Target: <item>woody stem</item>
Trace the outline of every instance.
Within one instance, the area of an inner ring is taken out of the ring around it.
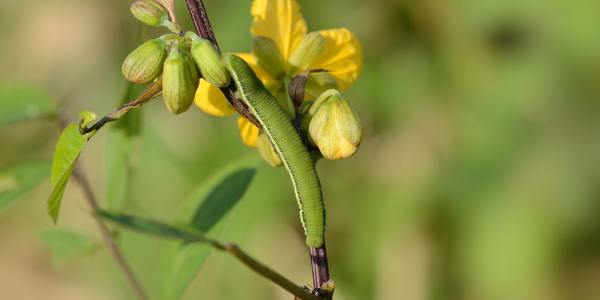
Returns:
[[[186,3],[191,15],[195,27],[198,33],[202,38],[210,40],[210,41],[220,53],[220,49],[212,28],[202,0],[186,0]],[[247,119],[257,127],[261,129],[261,127],[257,119],[251,114],[246,105],[235,96],[236,89],[233,80],[228,87],[221,88],[221,90],[229,102],[238,112],[241,115]]]

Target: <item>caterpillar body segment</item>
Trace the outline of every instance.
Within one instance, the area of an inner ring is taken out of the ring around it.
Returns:
[[[250,111],[258,120],[264,132],[268,137],[276,151],[280,156],[290,176],[294,189],[296,199],[300,209],[300,215],[306,236],[306,244],[310,247],[317,248],[322,246],[324,242],[325,220],[325,211],[320,184],[315,167],[310,155],[289,119],[274,97],[264,86],[246,62],[242,59],[232,54],[224,55],[224,61],[238,90],[238,94],[244,103],[248,106]]]

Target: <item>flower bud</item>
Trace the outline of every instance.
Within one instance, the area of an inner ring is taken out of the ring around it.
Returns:
[[[168,12],[165,7],[161,5],[158,1],[154,0],[139,0],[134,2],[133,2],[130,8],[131,12],[134,16],[137,19],[145,24],[152,26],[158,26],[162,25],[164,21],[168,19]]]
[[[267,87],[267,88],[277,101],[279,105],[283,110],[286,114],[290,121],[295,119],[296,114],[296,110],[294,105],[292,101],[282,83],[278,82]]]
[[[282,164],[282,160],[273,147],[268,137],[265,133],[261,132],[259,135],[257,142],[257,148],[262,158],[270,165],[274,167],[280,167]]]
[[[228,85],[230,81],[230,75],[222,61],[219,53],[209,40],[201,38],[194,34],[189,34],[185,35],[191,38],[191,54],[201,73],[203,78],[212,85],[218,87],[224,87]]]
[[[306,35],[300,44],[291,54],[288,60],[290,64],[295,70],[291,71],[305,70],[323,54],[325,50],[325,40],[321,34],[317,32],[313,32]]]
[[[315,101],[313,100],[304,100],[298,109],[298,113],[302,114],[301,115],[301,119],[300,128],[303,132],[308,132],[308,129],[311,118],[312,120],[312,115],[309,114],[309,110],[313,105]]]
[[[196,83],[196,87],[199,83],[200,75],[200,73],[192,57],[190,52],[187,50],[181,50],[185,57],[186,63],[188,64],[190,72],[192,79],[192,81]]]
[[[335,79],[330,73],[326,72],[316,72],[310,74],[304,88],[305,94],[305,98],[315,99],[319,97],[324,91],[331,89],[337,89],[338,87],[337,81]]]
[[[175,114],[181,113],[187,110],[193,101],[197,83],[192,78],[192,71],[189,64],[186,60],[184,51],[177,46],[173,46],[164,64],[163,75],[163,97],[166,105],[169,111]]]
[[[282,56],[273,40],[269,38],[262,36],[258,36],[253,38],[252,45],[252,51],[253,55],[257,58],[258,64],[274,78],[279,78],[285,71],[285,64]]]
[[[309,114],[313,114],[309,124],[309,139],[317,146],[324,157],[331,160],[335,160],[349,157],[355,153],[362,137],[362,129],[358,118],[349,105],[342,97],[340,93],[336,90],[331,89],[323,93],[317,100],[309,110]]]
[[[145,42],[129,54],[125,59],[122,65],[122,73],[127,80],[134,83],[146,83],[154,79],[160,75],[162,71],[163,63],[167,55],[166,50],[166,46],[163,40],[159,39],[152,39]]]

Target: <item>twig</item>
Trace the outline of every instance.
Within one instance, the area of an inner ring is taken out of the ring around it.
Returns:
[[[218,44],[205,9],[202,0],[186,0],[186,3],[190,12],[194,25],[200,36],[211,41],[214,46],[220,51]]]
[[[94,215],[95,219],[105,243],[107,247],[122,270],[131,286],[138,299],[143,300],[149,300],[143,288],[125,259],[125,258],[114,238],[111,232],[104,222]],[[99,208],[98,203],[92,191],[90,183],[82,172],[80,164],[77,164],[73,173],[73,178],[78,182],[82,189],[86,199],[91,208],[96,212]]]
[[[82,135],[94,131],[98,130],[108,123],[118,120],[128,112],[133,109],[139,107],[147,102],[151,100],[161,92],[162,88],[162,77],[159,77],[152,86],[151,86],[135,99],[114,110],[97,121],[93,125],[89,127],[81,127],[80,131]]]
[[[186,0],[186,3],[191,15],[196,30],[201,37],[210,40],[215,47],[220,52],[219,46],[211,27],[209,19],[202,0]],[[236,87],[233,82],[228,86],[220,89],[221,90],[231,105],[237,110],[239,114],[247,119],[257,127],[261,128],[260,124],[256,118],[251,114],[247,106],[235,96]]]
[[[315,289],[320,289],[324,284],[330,280],[327,253],[325,243],[322,247],[316,248],[310,248],[310,252],[311,264],[312,268],[313,282]]]
[[[219,249],[228,252],[249,268],[261,275],[267,278],[292,294],[297,298],[307,300],[324,300],[324,298],[313,294],[307,289],[299,286],[283,276],[261,263],[251,257],[234,244],[229,244],[225,245],[220,245],[216,247]]]

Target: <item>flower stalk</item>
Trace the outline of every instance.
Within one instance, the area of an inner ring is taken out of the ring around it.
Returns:
[[[80,126],[80,131],[82,135],[98,130],[108,123],[115,121],[119,119],[132,109],[137,108],[155,98],[162,90],[162,78],[159,78],[158,80],[135,99],[129,102],[114,110],[110,113],[101,118],[89,127],[85,126]]]

